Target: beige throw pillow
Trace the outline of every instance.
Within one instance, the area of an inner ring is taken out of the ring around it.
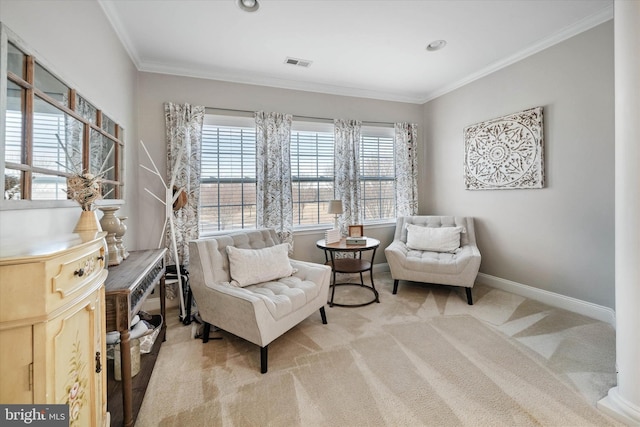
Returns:
[[[232,280],[231,284],[242,287],[290,276],[294,272],[288,257],[289,244],[285,243],[261,249],[243,249],[230,246],[226,247],[229,260],[230,275]]]
[[[465,229],[462,227],[425,227],[412,224],[407,224],[407,245],[410,249],[427,251],[442,252],[455,252],[460,246],[460,234]]]

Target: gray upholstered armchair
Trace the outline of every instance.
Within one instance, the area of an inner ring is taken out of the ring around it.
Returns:
[[[398,218],[393,242],[384,250],[394,281],[393,295],[397,293],[399,280],[466,287],[467,304],[473,305],[471,289],[474,285],[481,261],[481,256],[476,243],[473,217],[438,216],[408,216]]]
[[[332,268],[324,265],[288,259],[286,247],[283,252],[278,237],[273,229],[243,231],[190,241],[190,285],[201,317],[204,322],[203,343],[208,341],[210,326],[213,325],[259,346],[261,350],[261,373],[267,373],[267,350],[270,343],[318,310],[323,324],[327,323],[324,306],[327,302]],[[287,271],[283,272],[277,266],[282,263]]]

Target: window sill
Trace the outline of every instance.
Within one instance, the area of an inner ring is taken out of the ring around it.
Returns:
[[[321,234],[328,230],[333,228],[333,225],[315,225],[299,227],[294,228],[293,232],[294,236],[314,235]],[[390,220],[388,221],[383,221],[372,223],[367,223],[363,224],[366,236],[366,229],[375,229],[393,227],[396,225],[396,220]],[[211,232],[200,234],[200,238],[212,237],[245,230],[253,230],[256,228],[250,229],[235,229]]]
[[[316,225],[312,226],[299,227],[294,228],[294,235],[306,235],[317,234],[320,232],[324,233],[325,231],[333,228],[333,225]],[[396,220],[380,221],[379,222],[365,223],[363,224],[365,235],[367,229],[374,229],[391,227],[396,225]]]

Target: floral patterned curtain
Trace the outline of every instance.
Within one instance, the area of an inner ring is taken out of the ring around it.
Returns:
[[[167,146],[167,186],[171,183],[172,176],[176,173],[175,189],[182,189],[187,195],[186,203],[178,209],[181,204],[174,203],[174,207],[172,211],[174,224],[177,251],[179,260],[175,260],[170,228],[167,224],[167,233],[169,264],[182,265],[188,265],[189,259],[188,241],[198,238],[199,228],[199,215],[198,210],[200,198],[200,164],[202,133],[202,129],[205,112],[205,106],[194,106],[187,104],[176,104],[168,102],[165,106],[166,138]]]
[[[396,198],[396,217],[416,215],[418,211],[417,174],[418,169],[417,148],[417,125],[409,123],[394,123],[395,137],[394,136],[395,151]]]
[[[334,185],[335,199],[342,200],[344,213],[339,216],[339,228],[343,236],[347,234],[347,226],[351,224],[362,224],[362,219],[360,203],[359,156],[359,146],[361,134],[361,122],[356,120],[348,120],[334,119],[334,138],[335,142],[334,163],[334,170],[335,176]]]
[[[409,123],[394,123],[395,134],[394,138],[395,150],[396,199],[396,217],[416,215],[418,211],[417,174],[418,169],[417,148],[417,125]]]
[[[257,227],[262,228],[274,228],[282,243],[289,243],[291,249],[293,244],[293,209],[290,158],[290,139],[292,119],[291,114],[255,112],[256,128],[257,182]]]

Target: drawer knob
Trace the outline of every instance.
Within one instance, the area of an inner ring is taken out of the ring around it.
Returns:
[[[84,274],[84,270],[85,269],[81,268],[79,269],[75,271],[74,270],[74,275],[76,275],[80,277],[82,277]]]
[[[104,260],[105,259],[104,256],[99,256],[98,255],[97,260]]]
[[[95,360],[96,362],[96,368],[95,372],[98,373],[100,373],[102,369],[101,363],[100,352],[96,352]]]

